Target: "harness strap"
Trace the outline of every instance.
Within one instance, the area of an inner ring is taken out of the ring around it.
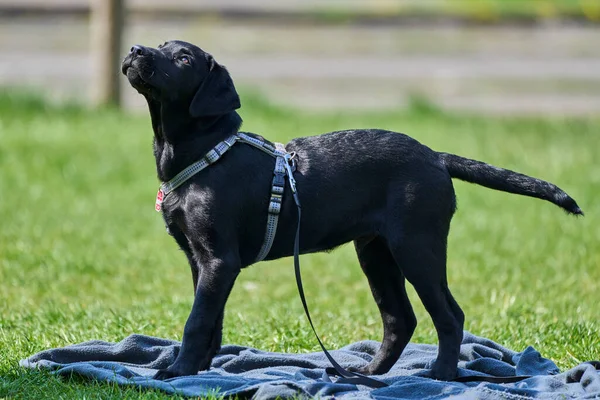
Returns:
[[[285,166],[286,160],[281,156],[276,156],[276,159],[271,189],[271,195],[269,203],[267,218],[267,225],[263,244],[256,259],[256,262],[262,261],[268,254],[273,244],[277,228],[279,216],[281,209],[282,201],[285,185],[285,177],[286,173]],[[276,143],[276,150],[285,154],[285,149],[282,143]]]
[[[237,139],[244,143],[251,145],[268,154],[274,157],[282,157],[287,154],[283,144],[277,143],[274,145],[269,142],[265,141],[259,139],[241,132],[237,134]]]
[[[285,165],[287,162],[285,157],[288,155],[283,144],[279,143],[272,144],[241,132],[238,135],[238,140],[243,143],[250,145],[266,153],[275,158],[274,176],[272,181],[270,195],[267,218],[267,224],[263,243],[256,258],[255,262],[261,261],[266,258],[271,248],[275,238],[285,185],[285,180],[286,170]]]
[[[220,159],[224,153],[228,151],[238,139],[237,135],[232,135],[225,140],[219,143],[212,149],[199,161],[192,164],[183,170],[172,179],[169,181],[162,184],[161,187],[165,196],[181,185],[194,175]]]
[[[155,208],[156,212],[160,212],[162,208],[162,204],[167,195],[180,186],[193,176],[217,161],[233,146],[238,139],[237,135],[232,135],[218,144],[212,149],[199,161],[192,164],[183,170],[170,180],[161,184],[156,197]]]

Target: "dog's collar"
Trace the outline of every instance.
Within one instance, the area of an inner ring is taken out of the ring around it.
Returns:
[[[180,186],[193,176],[217,161],[234,145],[239,138],[239,135],[231,135],[226,139],[219,143],[204,156],[201,160],[194,163],[189,166],[176,175],[176,176],[167,182],[163,182],[160,187],[156,196],[155,209],[159,213],[162,209],[162,204],[165,198],[174,190]]]
[[[287,153],[282,145],[278,143],[274,144],[270,143],[240,132],[230,136],[225,140],[219,143],[204,156],[201,160],[194,163],[183,170],[170,180],[162,183],[156,197],[155,210],[159,213],[162,209],[162,204],[165,198],[174,190],[180,186],[193,176],[217,161],[238,141],[244,142],[265,152],[273,157],[285,157]]]

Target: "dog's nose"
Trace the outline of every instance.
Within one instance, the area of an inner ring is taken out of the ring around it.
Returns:
[[[145,55],[147,53],[147,49],[143,46],[139,45],[133,45],[130,50],[130,54],[134,55],[139,56]]]

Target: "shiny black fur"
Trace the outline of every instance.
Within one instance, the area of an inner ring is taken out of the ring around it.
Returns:
[[[381,347],[371,362],[359,372],[369,374],[385,373],[394,364],[409,341],[416,326],[416,320],[405,290],[405,279],[413,285],[433,320],[439,339],[439,354],[431,370],[431,377],[447,380],[455,377],[465,316],[449,291],[446,278],[446,248],[451,219],[456,207],[452,176],[499,190],[545,199],[574,214],[582,214],[574,200],[552,184],[473,160],[434,151],[403,134],[374,129],[340,131],[317,136],[294,139],[285,146],[288,151],[298,153],[296,177],[302,209],[301,253],[327,250],[353,240],[360,264],[368,280],[383,321],[384,335]],[[182,346],[174,364],[156,374],[158,379],[194,374],[207,368],[220,347],[224,307],[240,269],[253,264],[263,241],[274,161],[270,156],[248,145],[236,144],[221,160],[195,176],[167,197],[163,205],[163,215],[169,231],[188,258],[192,270],[195,300],[184,330]],[[154,135],[154,151],[159,180],[166,181],[200,158],[220,141],[239,130],[241,119],[235,111],[241,105],[230,76],[209,54],[187,42],[171,41],[156,49],[135,45],[123,62],[122,70],[132,84],[148,101]],[[277,234],[268,260],[292,255],[296,220],[296,209],[288,186],[285,193]]]

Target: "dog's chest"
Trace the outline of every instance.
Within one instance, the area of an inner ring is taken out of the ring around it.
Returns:
[[[208,229],[215,221],[215,203],[212,191],[208,188],[193,184],[182,186],[164,198],[162,205],[162,214],[168,231],[175,229],[182,231],[186,236],[195,235]]]

